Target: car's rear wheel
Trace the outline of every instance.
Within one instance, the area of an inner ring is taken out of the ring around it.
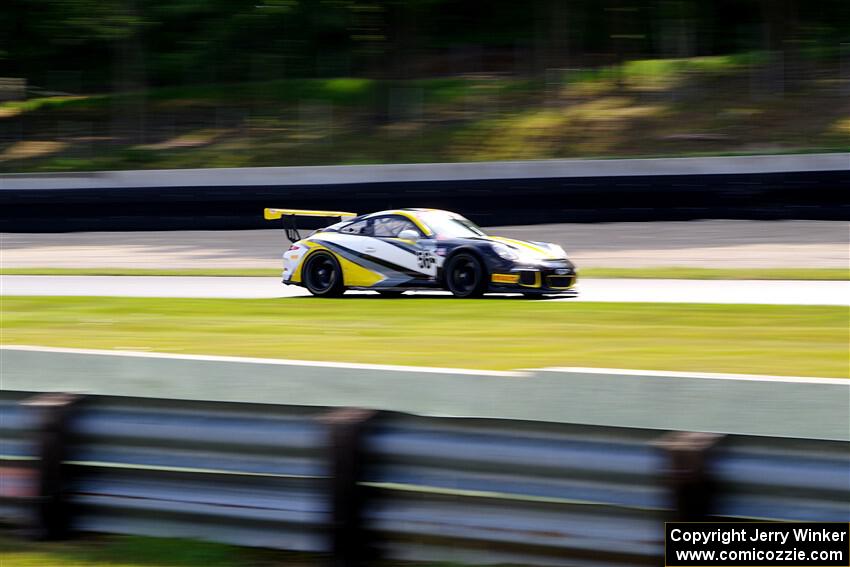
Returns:
[[[445,271],[446,287],[457,297],[479,297],[486,291],[486,272],[480,260],[474,255],[467,253],[459,253],[450,259]]]
[[[337,297],[342,295],[345,291],[342,272],[339,263],[333,255],[327,252],[320,251],[314,253],[308,258],[304,267],[303,280],[305,287],[314,295],[322,297]]]

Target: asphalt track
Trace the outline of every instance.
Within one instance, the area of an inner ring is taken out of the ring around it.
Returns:
[[[850,281],[798,281],[619,279],[583,279],[577,286],[578,296],[554,299],[553,301],[694,303],[813,305],[827,305],[850,306]],[[302,297],[310,294],[298,287],[284,286],[274,278],[248,277],[102,276],[0,276],[0,294],[32,296],[113,296],[136,297],[213,298],[266,298]],[[405,297],[449,297],[445,292],[409,292]],[[346,297],[356,298],[379,297],[373,292],[349,292]],[[507,295],[493,297],[520,297]]]
[[[846,268],[850,263],[850,239],[847,222],[827,221],[766,221],[707,220],[683,222],[564,224],[501,227],[487,227],[488,233],[522,239],[554,242],[563,246],[579,267],[641,267],[682,266],[712,268]],[[27,267],[110,268],[278,268],[282,251],[289,246],[278,226],[269,230],[149,232],[91,232],[34,234],[24,233],[0,233],[0,263],[5,268]]]

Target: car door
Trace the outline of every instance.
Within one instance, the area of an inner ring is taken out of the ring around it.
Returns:
[[[431,281],[436,278],[437,268],[434,255],[425,244],[427,243],[421,230],[409,219],[401,215],[388,214],[371,218],[371,235],[360,239],[359,246],[363,246],[358,251],[363,254],[365,259],[375,262],[391,272],[394,280],[404,274],[409,284],[418,281]],[[418,239],[402,239],[399,235],[405,230],[417,232]]]

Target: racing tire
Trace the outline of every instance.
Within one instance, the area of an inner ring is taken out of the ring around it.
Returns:
[[[401,297],[404,291],[394,290],[379,290],[378,293],[383,298],[396,298]]]
[[[303,283],[311,294],[321,297],[340,297],[345,291],[342,270],[336,258],[328,252],[320,251],[312,254],[307,260],[303,269]]]
[[[461,252],[451,257],[447,264],[445,271],[445,283],[447,288],[455,297],[466,298],[482,296],[487,289],[487,274],[481,261],[475,256],[469,253]]]

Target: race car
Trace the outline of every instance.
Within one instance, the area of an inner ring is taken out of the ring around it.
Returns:
[[[283,220],[291,246],[283,255],[283,284],[305,286],[314,296],[329,297],[341,296],[346,290],[373,290],[385,296],[397,296],[409,290],[447,290],[457,297],[476,297],[488,293],[520,293],[530,296],[571,293],[577,276],[575,267],[559,244],[525,241],[489,235],[463,216],[443,210],[416,208],[389,210],[362,215],[348,212],[266,208],[263,216],[268,220]],[[334,217],[342,219],[301,239],[295,222],[296,217]]]

